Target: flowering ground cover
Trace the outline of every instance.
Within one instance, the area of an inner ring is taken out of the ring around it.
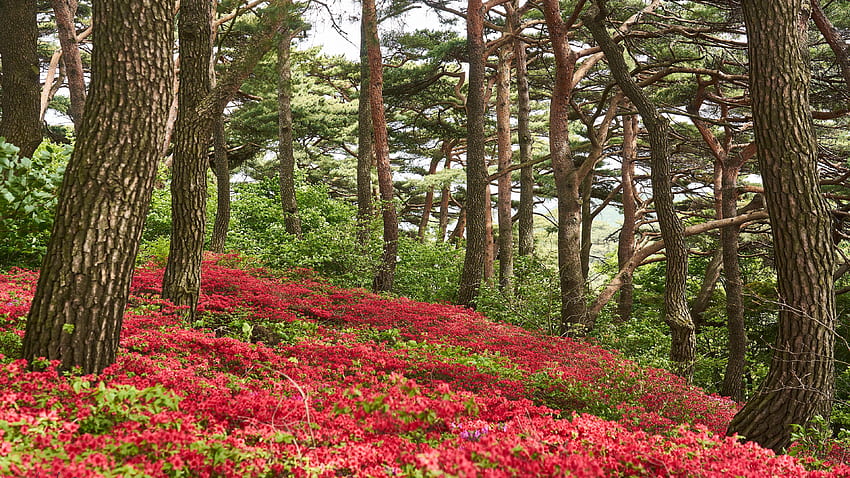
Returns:
[[[163,271],[155,265],[138,270],[124,326],[119,361],[99,376],[63,376],[46,363],[31,373],[22,361],[5,360],[0,372],[0,475],[36,477],[140,476],[407,476],[411,477],[524,476],[716,476],[850,476],[850,467],[802,461],[721,436],[737,405],[723,398],[708,395],[663,371],[642,369],[617,354],[586,343],[550,337],[491,322],[468,309],[389,298],[329,286],[305,270],[281,278],[241,263],[238,258],[218,255],[205,262],[200,318],[193,324],[184,324],[177,309],[157,297]],[[34,272],[18,271],[0,277],[0,345],[20,336],[36,276]]]

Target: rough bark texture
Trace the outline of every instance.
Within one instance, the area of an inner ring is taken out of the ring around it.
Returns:
[[[380,264],[373,280],[373,291],[378,292],[392,290],[396,265],[398,245],[398,223],[395,205],[393,201],[394,193],[383,99],[383,74],[382,59],[378,34],[378,22],[374,0],[363,0],[363,19],[366,36],[369,68],[369,95],[375,155],[383,223],[383,250]]]
[[[291,107],[292,90],[291,79],[291,31],[286,27],[279,33],[278,46],[278,105],[279,147],[278,151],[279,167],[279,179],[281,202],[285,228],[286,232],[300,238],[302,234],[301,223],[297,205],[294,173],[295,169],[295,160],[293,146],[292,114]]]
[[[173,0],[141,0],[137,1],[95,0],[93,4],[93,22],[97,27],[92,60],[92,93],[79,131],[75,149],[65,174],[52,234],[29,315],[23,345],[23,357],[31,361],[38,357],[61,361],[61,370],[81,367],[83,373],[97,373],[114,362],[136,256],[153,187],[171,91],[173,30]],[[149,20],[144,22],[115,22],[116,18]]]
[[[438,238],[440,242],[445,242],[449,218],[449,205],[451,198],[451,192],[448,186],[446,186],[441,191],[440,211],[439,220],[439,229]],[[452,153],[450,152],[446,155],[446,160],[444,164],[444,169],[450,169],[452,160]]]
[[[544,14],[554,53],[556,67],[555,82],[552,92],[549,117],[549,144],[558,200],[558,255],[561,303],[560,330],[562,334],[582,335],[587,331],[585,284],[581,266],[581,208],[580,191],[581,181],[572,157],[569,142],[569,113],[573,74],[578,55],[570,48],[567,25],[563,22],[558,0],[543,0]]]
[[[743,379],[747,339],[744,319],[743,286],[738,256],[739,226],[729,226],[721,229],[721,239],[724,281],[726,296],[727,328],[729,333],[729,355],[723,381],[721,385],[721,394],[741,402],[744,398]],[[722,173],[722,218],[733,217],[737,214],[737,181],[740,164],[735,165],[726,160]]]
[[[186,318],[193,321],[200,290],[201,266],[204,243],[206,212],[207,184],[206,171],[209,166],[208,151],[212,130],[212,121],[199,113],[200,105],[211,92],[210,60],[212,53],[212,12],[209,0],[181,0],[179,11],[178,37],[181,62],[179,71],[178,116],[175,126],[171,189],[172,225],[169,255],[164,274],[162,296],[177,305],[187,307]]]
[[[374,211],[372,200],[372,178],[371,173],[374,160],[374,145],[369,98],[369,67],[367,49],[367,41],[365,31],[365,22],[361,22],[360,67],[360,94],[358,102],[357,198],[358,243],[362,249],[366,251],[370,237],[369,227]]]
[[[511,284],[513,273],[512,192],[512,186],[511,173],[499,175],[498,182],[498,196],[497,209],[498,213],[499,269],[499,287],[505,295],[511,295]],[[510,167],[512,159],[512,146],[510,117],[511,111],[510,92],[511,53],[507,45],[500,50],[497,83],[497,104],[496,108],[497,122],[497,130],[498,168],[500,172],[504,172]]]
[[[514,43],[515,61],[516,67],[515,76],[517,88],[517,126],[519,149],[519,163],[527,166],[522,167],[520,173],[520,195],[517,216],[518,228],[517,232],[518,252],[520,256],[531,256],[534,252],[534,230],[533,219],[534,197],[534,171],[533,166],[529,164],[531,160],[532,137],[530,131],[530,101],[528,80],[526,43],[517,35]],[[508,17],[512,25],[511,30],[515,31],[519,24],[519,19],[514,8],[514,14]]]
[[[622,269],[635,253],[636,206],[634,182],[634,164],[637,158],[637,145],[638,119],[636,115],[631,115],[623,118],[623,139],[621,177],[621,182],[623,214],[623,225],[620,231],[618,243],[618,269]],[[631,273],[623,275],[623,283],[619,292],[617,307],[617,320],[622,323],[630,319],[633,306],[633,293],[634,289]]]
[[[777,341],[767,377],[756,394],[733,419],[728,430],[776,451],[784,450],[790,442],[790,424],[806,424],[816,415],[829,417],[834,390],[834,338],[835,315],[834,288],[832,277],[834,248],[830,236],[830,215],[819,191],[816,167],[817,147],[808,100],[810,77],[807,54],[807,29],[809,2],[800,0],[744,0],[742,4],[748,39],[751,92],[755,135],[767,206],[772,225],[780,309]]]
[[[215,123],[213,134],[214,152],[214,171],[216,179],[217,195],[217,207],[210,245],[210,251],[223,253],[229,228],[231,212],[230,188],[230,169],[224,125],[224,118],[220,116]]]
[[[651,154],[651,180],[656,211],[666,252],[665,304],[664,319],[670,328],[672,341],[670,355],[676,373],[689,380],[692,376],[695,357],[695,339],[694,326],[688,306],[686,292],[688,251],[684,239],[682,222],[675,212],[670,169],[669,126],[667,120],[658,113],[657,109],[631,77],[621,49],[611,38],[604,26],[605,12],[604,1],[596,0],[592,12],[584,17],[585,23],[607,58],[612,75],[640,114],[648,132]]]
[[[74,19],[77,7],[77,0],[52,0],[51,3],[54,9],[55,17],[65,70],[71,103],[69,113],[74,123],[75,128],[79,128],[84,111],[86,92],[83,67],[78,44]]]
[[[420,242],[424,242],[425,236],[430,219],[433,206],[434,196],[434,186],[429,186],[424,199],[423,208],[417,235]],[[428,175],[433,175],[436,173],[441,157],[435,156],[431,161],[429,166]],[[446,145],[451,144],[445,141],[442,148],[445,155]]]
[[[2,63],[2,76],[0,76],[0,109],[2,113],[0,120],[0,137],[5,137],[6,141],[15,145],[20,149],[20,156],[30,157],[41,142],[40,101],[40,83],[37,47],[38,33],[35,1],[9,0],[0,0],[0,59]]]
[[[466,203],[466,214],[467,238],[465,256],[459,284],[458,304],[472,306],[477,296],[482,278],[485,259],[486,237],[485,215],[489,213],[485,203],[485,196],[488,183],[485,153],[484,121],[485,117],[485,65],[486,55],[483,34],[484,7],[481,0],[469,0],[467,12],[467,42],[469,69],[469,90],[467,100],[467,153],[466,176],[467,180]]]
[[[850,49],[839,33],[825,14],[819,0],[811,0],[812,14],[812,18],[822,35],[829,45],[835,55],[847,88],[847,95],[850,96]]]

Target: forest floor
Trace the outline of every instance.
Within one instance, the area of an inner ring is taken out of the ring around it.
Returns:
[[[588,343],[553,337],[490,321],[467,308],[377,296],[365,291],[334,288],[306,269],[277,275],[232,256],[210,256],[205,263],[198,320],[187,325],[180,310],[158,298],[163,270],[154,264],[136,271],[118,361],[99,376],[58,375],[51,364],[40,364],[41,371],[28,372],[23,361],[2,360],[0,373],[0,475],[34,477],[159,476],[329,476],[490,477],[513,476],[642,476],[759,477],[850,476],[850,467],[811,457],[782,456],[722,434],[738,406],[730,400],[707,394],[663,370],[642,368],[618,354]],[[27,270],[0,275],[0,344],[7,350],[19,341],[37,275]]]

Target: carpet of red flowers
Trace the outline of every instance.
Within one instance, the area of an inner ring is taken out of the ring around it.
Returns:
[[[708,395],[664,371],[642,369],[617,354],[586,343],[541,335],[512,326],[493,323],[468,309],[381,297],[363,291],[333,288],[306,271],[294,271],[284,278],[246,265],[234,256],[215,256],[205,262],[199,322],[186,325],[179,310],[158,298],[162,269],[152,265],[136,272],[117,363],[99,376],[64,376],[47,366],[40,372],[27,372],[25,362],[5,360],[0,367],[0,476],[52,477],[131,476],[171,477],[318,476],[500,477],[505,476],[611,476],[752,477],[850,476],[850,467],[820,465],[816,471],[802,461],[721,435],[737,405],[720,397]],[[34,272],[14,271],[0,277],[0,332],[20,335],[36,278]]]

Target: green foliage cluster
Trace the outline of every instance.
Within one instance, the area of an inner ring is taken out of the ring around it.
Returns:
[[[0,239],[0,270],[15,266],[33,268],[38,267],[45,252],[53,222],[56,206],[56,198],[71,151],[71,147],[46,143],[41,146],[31,158],[20,157],[18,153],[19,149],[0,138]]]

